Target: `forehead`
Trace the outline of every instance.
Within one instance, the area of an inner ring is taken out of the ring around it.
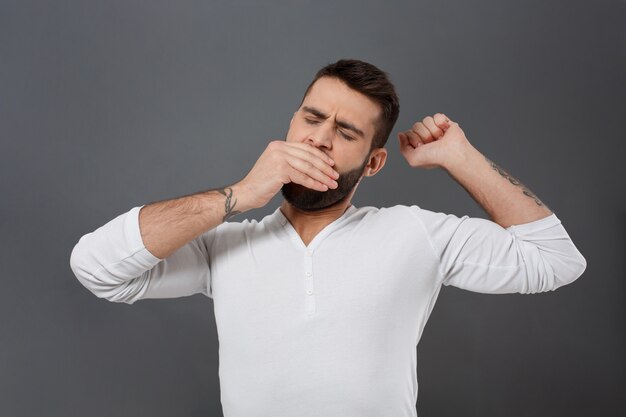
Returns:
[[[337,78],[331,77],[320,77],[312,86],[304,100],[301,106],[306,106],[315,107],[334,118],[345,120],[356,125],[371,136],[374,134],[376,124],[381,114],[380,105],[365,95],[357,91],[352,89],[343,82]]]

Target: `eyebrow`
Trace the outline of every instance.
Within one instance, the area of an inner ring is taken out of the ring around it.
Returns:
[[[364,132],[358,128],[354,125],[346,121],[340,120],[336,120],[336,124],[340,127],[350,130],[356,133],[363,138],[365,137]],[[315,116],[323,119],[327,119],[329,115],[327,115],[320,110],[316,108],[307,106],[302,106],[303,111],[310,113]]]

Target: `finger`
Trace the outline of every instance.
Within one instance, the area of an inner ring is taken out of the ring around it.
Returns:
[[[430,132],[433,137],[437,139],[443,136],[444,133],[443,130],[438,127],[435,122],[433,118],[434,117],[429,116],[423,119],[423,123]]]
[[[306,143],[294,143],[290,150],[296,153],[300,152],[299,154],[301,158],[309,160],[315,164],[320,169],[333,179],[339,178],[339,173],[330,166],[334,166],[335,162],[332,158],[316,147]]]
[[[308,152],[313,148],[317,149],[312,146],[308,146],[308,148],[303,149],[300,147],[292,147],[287,150],[288,155],[308,161],[315,165],[319,169],[332,179],[335,179],[339,177],[339,173],[334,169],[327,163],[327,159],[320,159],[315,152]],[[320,151],[322,154],[324,153]]]
[[[335,163],[333,159],[322,151],[316,147],[309,144],[304,143],[300,142],[285,142],[289,145],[296,148],[301,149],[305,151],[313,154],[325,161],[332,166]]]
[[[417,147],[422,146],[427,142],[424,142],[423,138],[414,131],[410,130],[405,132],[407,135],[409,141],[414,148],[419,148]]]
[[[297,170],[319,182],[325,184],[330,188],[336,188],[338,185],[336,181],[321,170],[317,168],[315,164],[309,160],[303,159],[296,157],[288,156],[287,161],[289,165]]]
[[[434,139],[431,133],[422,122],[416,122],[412,127],[412,131],[418,135],[419,135],[421,142],[425,143],[429,143],[433,141]]]
[[[298,170],[293,167],[289,175],[290,180],[295,183],[305,186],[305,187],[324,192],[330,188],[327,185],[314,179]]]

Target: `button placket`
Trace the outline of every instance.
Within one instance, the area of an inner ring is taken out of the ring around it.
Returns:
[[[313,314],[315,311],[315,294],[313,282],[313,251],[310,249],[306,249],[304,253],[304,274],[306,294],[306,310],[308,314]]]

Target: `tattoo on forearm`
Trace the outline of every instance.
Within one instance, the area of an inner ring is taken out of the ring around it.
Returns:
[[[513,177],[507,172],[492,161],[486,157],[485,158],[486,160],[494,170],[498,172],[502,176],[507,179],[510,183],[516,186],[520,186],[522,189],[522,193],[527,196],[531,198],[535,201],[537,205],[542,206],[546,205],[537,198],[527,187],[518,180]]]
[[[226,197],[225,204],[225,214],[223,217],[222,221],[226,221],[229,218],[237,214],[241,213],[241,211],[233,210],[235,206],[237,201],[236,199],[231,203],[232,196],[233,192],[231,187],[227,187],[222,189],[218,189],[217,191]]]

